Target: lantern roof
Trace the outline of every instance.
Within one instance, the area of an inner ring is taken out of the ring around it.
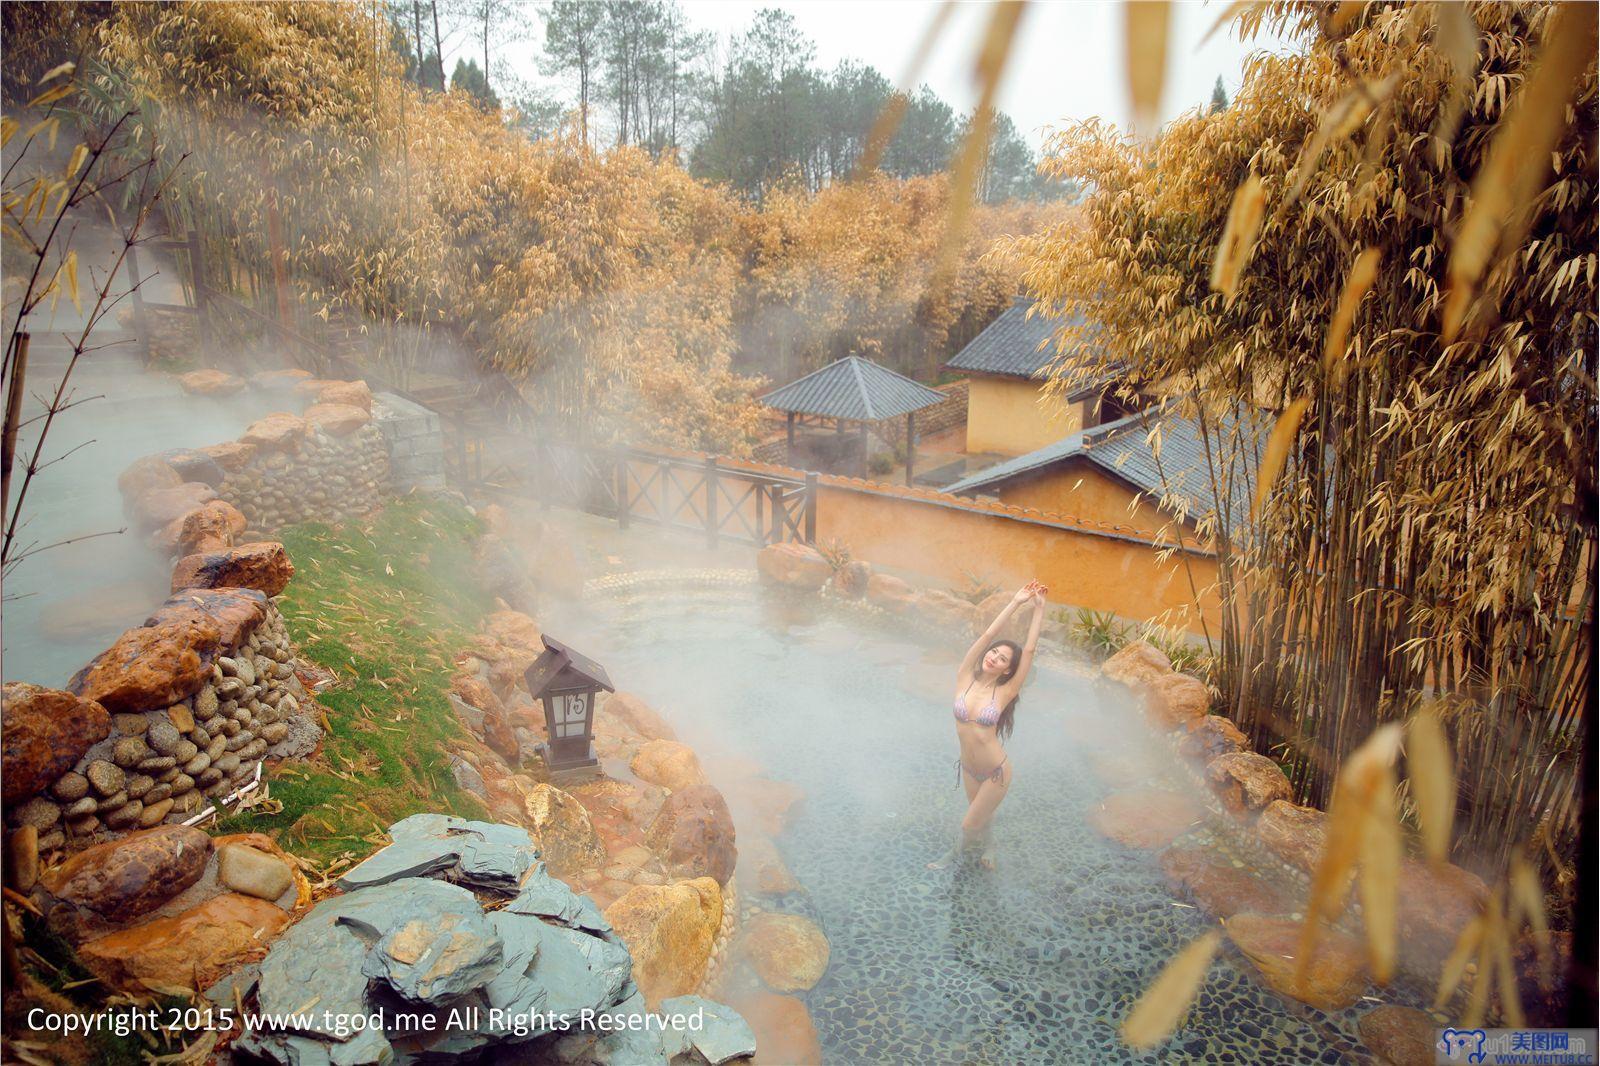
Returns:
[[[542,638],[546,651],[527,669],[525,676],[531,697],[536,699],[547,693],[561,692],[598,687],[608,692],[615,691],[604,668],[594,661],[545,634]]]

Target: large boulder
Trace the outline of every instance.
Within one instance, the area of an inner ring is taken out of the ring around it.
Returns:
[[[1223,920],[1243,911],[1274,914],[1290,911],[1292,900],[1287,892],[1253,872],[1234,865],[1233,860],[1200,847],[1173,846],[1160,855],[1160,865],[1174,894],[1191,900],[1208,913]]]
[[[199,451],[211,458],[224,472],[231,473],[237,472],[245,468],[256,453],[256,446],[240,441],[229,441],[203,447]]]
[[[1298,806],[1287,800],[1277,800],[1267,805],[1255,823],[1255,831],[1264,845],[1285,862],[1307,873],[1313,872],[1320,861],[1324,849],[1327,832],[1327,814],[1315,808]]]
[[[755,1062],[771,1066],[779,1064],[822,1063],[824,1059],[815,1025],[803,1000],[798,997],[759,991],[735,1000],[734,1006],[755,1032],[757,1048]]]
[[[1140,789],[1111,794],[1087,816],[1090,826],[1103,835],[1127,847],[1146,849],[1163,848],[1201,822],[1204,816],[1204,809],[1198,802],[1173,791],[1154,789]]]
[[[125,468],[118,478],[118,488],[125,500],[131,501],[151,491],[176,488],[184,483],[184,480],[160,455],[142,457]]]
[[[457,698],[486,715],[495,714],[503,714],[505,710],[504,704],[486,682],[474,675],[466,674],[458,674],[451,680],[451,691]]]
[[[350,404],[320,403],[308,407],[303,416],[306,422],[332,437],[345,437],[369,423],[371,419],[369,411],[362,407]]]
[[[676,741],[675,732],[662,716],[637,696],[622,691],[605,695],[598,709],[597,720],[601,716],[615,718],[626,724],[632,731],[649,740],[659,740]]]
[[[919,593],[911,610],[914,614],[936,627],[955,631],[963,634],[979,628],[979,614],[977,605],[942,590],[930,589]]]
[[[1216,715],[1209,715],[1188,722],[1185,733],[1178,742],[1179,753],[1185,758],[1203,766],[1222,755],[1248,750],[1248,740],[1229,718]]]
[[[186,556],[178,561],[173,570],[171,587],[174,592],[184,589],[229,587],[257,589],[268,596],[275,596],[282,592],[294,574],[294,568],[283,545],[277,542],[254,542],[218,551]]]
[[[110,922],[125,922],[154,910],[197,882],[203,875],[213,849],[211,840],[204,832],[189,826],[167,825],[131,834],[125,838],[96,845],[76,854],[44,875],[41,883],[55,897],[93,912]]]
[[[734,824],[727,804],[720,791],[710,784],[695,784],[674,792],[667,799],[646,832],[646,842],[672,874],[679,877],[710,877],[725,886],[735,870],[737,854]]]
[[[22,682],[5,683],[3,690],[3,724],[0,728],[0,751],[4,751],[0,767],[4,803],[17,804],[38,794],[75,766],[93,744],[110,735],[110,715],[99,703],[70,693]]]
[[[218,880],[233,892],[274,902],[284,896],[295,884],[294,871],[284,855],[275,848],[266,848],[253,841],[232,839],[225,843],[218,841],[215,845],[218,856]]]
[[[219,488],[225,479],[225,471],[210,455],[201,450],[180,448],[170,450],[160,453],[160,457],[186,482],[199,482]]]
[[[1393,1005],[1384,1005],[1364,1013],[1357,1024],[1362,1043],[1376,1055],[1380,1063],[1386,1066],[1432,1066],[1437,1061],[1435,1035],[1439,1027],[1431,1015],[1418,1009]]]
[[[1175,672],[1149,678],[1144,685],[1145,702],[1150,714],[1164,728],[1170,730],[1185,728],[1207,716],[1211,701],[1211,694],[1205,683],[1189,675]]]
[[[172,614],[167,621],[125,631],[114,644],[79,671],[69,684],[69,690],[98,703],[113,713],[124,711],[138,712],[180,702],[197,691],[210,675],[210,664],[220,645],[220,632],[217,623],[199,610]]]
[[[1143,691],[1150,681],[1173,672],[1170,661],[1166,655],[1147,641],[1135,640],[1127,643],[1100,666],[1102,675],[1112,680],[1120,682],[1137,691]]]
[[[298,368],[285,368],[274,370],[259,371],[250,376],[250,383],[257,388],[271,390],[291,390],[299,383],[313,378],[311,372]]]
[[[737,866],[741,885],[762,895],[779,896],[798,891],[801,886],[789,869],[772,839],[761,833],[747,831],[738,837]]]
[[[702,982],[723,916],[723,894],[717,883],[707,876],[664,885],[636,885],[605,909],[604,916],[633,955],[633,977],[653,1008],[664,998],[693,992]]]
[[[686,745],[671,740],[651,740],[640,747],[630,764],[631,771],[643,780],[675,792],[706,781],[696,753]]]
[[[605,851],[586,808],[573,796],[548,784],[540,783],[528,790],[524,800],[525,810],[537,838],[541,856],[553,871],[564,874],[573,873],[599,865],[605,860]]]
[[[1293,789],[1281,768],[1270,759],[1255,752],[1238,752],[1220,756],[1207,764],[1206,775],[1208,783],[1227,809],[1236,814],[1258,813],[1275,801],[1293,799]]]
[[[790,541],[766,546],[759,551],[757,557],[757,570],[765,582],[814,591],[820,589],[832,576],[833,568],[816,549]]]
[[[1223,922],[1227,935],[1256,968],[1267,985],[1279,993],[1325,1011],[1342,1010],[1354,1004],[1366,989],[1363,948],[1355,938],[1329,929],[1322,929],[1303,980],[1296,979],[1301,921],[1285,917],[1272,917],[1243,911]]]
[[[194,619],[201,619],[217,627],[219,647],[234,648],[244,641],[267,616],[269,603],[265,594],[254,588],[186,589],[171,596],[143,623],[147,627],[182,624]]]
[[[236,375],[214,368],[207,368],[193,371],[180,375],[177,380],[184,390],[192,394],[206,396],[225,396],[234,394],[244,388],[246,382]]]
[[[154,535],[155,546],[162,552],[181,556],[225,550],[233,545],[235,537],[246,529],[245,516],[229,502],[218,499],[209,502],[187,513],[164,527]]]
[[[896,614],[903,613],[911,609],[916,602],[916,591],[910,584],[899,578],[880,572],[873,572],[868,579],[866,597],[869,603]]]
[[[1456,865],[1407,859],[1401,865],[1398,899],[1399,940],[1402,945],[1401,962],[1409,970],[1430,977],[1436,976],[1440,965],[1450,953],[1463,927],[1482,912],[1489,896],[1488,888],[1479,876]]]
[[[762,911],[747,923],[740,940],[740,949],[765,984],[775,992],[799,992],[809,990],[820,980],[828,965],[830,948],[827,938],[815,924],[803,916]]]
[[[336,381],[323,384],[316,394],[316,403],[324,405],[335,405],[354,406],[370,413],[373,406],[373,394],[366,381]]]
[[[202,482],[183,482],[174,487],[151,489],[133,498],[129,509],[131,515],[139,526],[147,530],[157,530],[183,518],[190,512],[218,498],[217,490]]]
[[[204,989],[244,959],[267,944],[288,924],[290,915],[271,903],[245,895],[225,892],[173,916],[161,917],[87,941],[78,947],[78,957],[91,971],[113,987],[142,992],[152,989]]]
[[[242,443],[253,445],[260,451],[295,451],[308,435],[309,427],[303,418],[284,412],[278,412],[266,416],[250,425],[240,439]]]

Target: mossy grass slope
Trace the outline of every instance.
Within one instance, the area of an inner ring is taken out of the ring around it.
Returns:
[[[449,771],[448,748],[465,737],[447,702],[453,657],[468,642],[491,601],[476,580],[471,556],[478,521],[462,504],[438,497],[414,495],[395,501],[366,521],[332,526],[311,522],[280,531],[297,571],[279,605],[300,656],[333,671],[340,680],[317,696],[326,729],[320,753],[309,762],[280,764],[268,777],[272,803],[225,818],[221,832],[272,832],[286,849],[323,866],[345,855],[357,859],[373,851],[388,824],[417,812],[432,811],[482,817],[483,807],[456,787]]]

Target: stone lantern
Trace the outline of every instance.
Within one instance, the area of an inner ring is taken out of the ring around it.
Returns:
[[[530,695],[543,703],[548,741],[539,748],[551,778],[581,776],[599,764],[592,749],[594,711],[600,691],[613,692],[613,688],[603,667],[551,637],[542,636],[545,652],[527,670],[525,676]]]

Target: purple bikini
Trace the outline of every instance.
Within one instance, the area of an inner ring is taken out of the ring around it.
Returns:
[[[963,723],[973,722],[988,727],[994,727],[1000,718],[1001,711],[992,693],[990,702],[974,715],[969,712],[965,702],[966,691],[954,701],[953,713],[956,720]],[[1003,756],[1000,762],[991,773],[981,773],[968,768],[959,758],[955,761],[958,768],[958,785],[960,782],[960,774],[964,772],[980,783],[986,781],[1002,781],[1007,757]],[[972,688],[969,682],[968,691]]]

